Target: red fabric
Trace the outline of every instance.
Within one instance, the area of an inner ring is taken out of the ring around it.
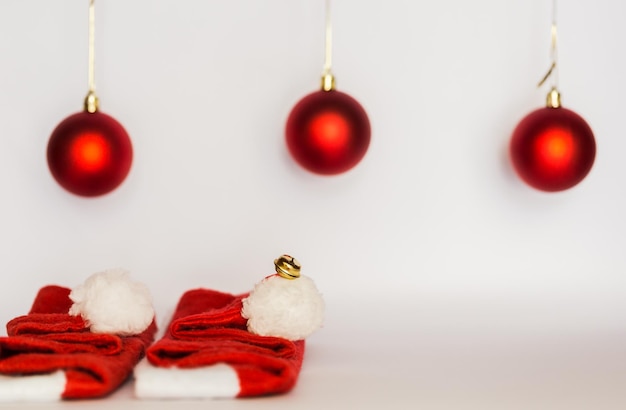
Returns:
[[[241,315],[242,301],[247,295],[234,295],[203,289],[195,289],[187,292],[181,297],[168,330],[163,338],[150,347],[147,352],[147,357],[152,365],[163,367],[193,368],[221,363],[231,365],[237,372],[240,382],[240,397],[256,396],[283,393],[289,391],[296,383],[302,363],[304,351],[304,341],[293,342],[282,338],[258,336],[247,331],[246,321]]]
[[[127,379],[135,365],[143,355],[147,346],[153,341],[156,328],[154,322],[142,333],[136,336],[121,337],[116,335],[91,333],[80,317],[71,316],[67,313],[72,303],[69,297],[70,290],[57,286],[46,286],[39,291],[29,314],[11,320],[7,325],[7,337],[0,337],[0,374],[17,376],[50,373],[59,370],[65,371],[67,382],[63,398],[88,398],[104,396],[112,392]]]

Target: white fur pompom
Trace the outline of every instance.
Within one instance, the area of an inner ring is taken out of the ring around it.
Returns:
[[[282,337],[291,340],[300,340],[305,338],[322,326],[324,313],[324,302],[313,281],[304,275],[292,280],[275,275],[265,279],[256,285],[248,297],[243,300],[242,316],[248,320],[247,325],[249,331],[258,335]]]
[[[127,336],[141,333],[150,325],[154,317],[154,311],[149,290],[144,284],[131,281],[127,271],[120,269],[113,269],[91,275],[85,282],[72,290],[69,296],[74,303],[69,310],[69,314],[75,316],[81,315],[93,333],[102,333],[115,334]]]

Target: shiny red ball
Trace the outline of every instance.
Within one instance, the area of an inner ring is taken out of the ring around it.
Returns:
[[[110,116],[100,112],[90,113],[85,111],[71,115],[62,121],[55,129],[50,138],[47,149],[47,159],[49,168],[53,176],[60,185],[71,193],[81,196],[90,197],[103,195],[113,190],[123,182],[130,170],[133,154],[130,138],[122,125]]]
[[[286,126],[286,139],[288,148],[292,156],[301,166],[310,171],[318,174],[329,175],[338,174],[349,170],[359,163],[366,153],[370,144],[371,130],[368,116],[360,104],[352,97],[336,90],[315,92],[308,95],[298,102],[289,115]]]
[[[548,107],[534,110],[520,122],[514,131],[510,144],[510,154],[513,165],[520,178],[531,186],[537,189],[550,192],[566,190],[574,186],[584,179],[591,169],[595,159],[596,147],[594,136],[590,127],[581,116],[570,110],[561,107],[555,108]]]

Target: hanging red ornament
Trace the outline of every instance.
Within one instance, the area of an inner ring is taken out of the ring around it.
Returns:
[[[595,138],[590,127],[583,118],[576,113],[561,106],[561,97],[556,85],[557,81],[557,53],[556,0],[553,4],[553,20],[551,28],[552,42],[552,65],[544,77],[539,83],[540,87],[551,75],[554,80],[552,88],[548,94],[546,107],[534,111],[524,117],[514,130],[510,143],[510,154],[513,167],[522,180],[536,189],[550,192],[566,190],[576,185],[584,179],[591,169],[595,160],[596,148]]]
[[[131,142],[123,126],[113,118],[106,114],[97,111],[92,113],[84,111],[72,115],[62,121],[53,132],[48,143],[47,152],[48,165],[53,176],[60,185],[67,190],[77,195],[84,196],[97,196],[105,194],[113,190],[122,183],[129,172],[131,166],[133,154]]]
[[[369,146],[371,133],[369,121],[365,111],[355,99],[344,93],[335,90],[327,91],[322,90],[309,94],[297,103],[289,115],[286,127],[287,146],[291,154],[300,165],[312,172],[327,175],[342,173],[354,167],[365,155]]]
[[[289,152],[300,165],[311,172],[324,175],[333,175],[348,171],[360,162],[367,152],[371,137],[371,129],[368,117],[362,106],[353,98],[347,94],[335,90],[335,80],[331,72],[331,44],[330,1],[326,1],[326,56],[321,90],[307,95],[295,105],[288,117],[286,127],[286,141]]]
[[[596,147],[594,136],[591,129],[582,117],[572,111],[557,105],[550,105],[547,107],[535,110],[526,116],[514,130],[510,145],[511,160],[518,175],[528,184],[537,189],[550,192],[566,190],[574,186],[584,179],[591,169],[595,159]]]
[[[89,9],[89,91],[85,100],[84,111],[72,115],[63,120],[53,131],[47,146],[47,159],[49,168],[54,178],[64,188],[75,195],[90,197],[103,195],[113,190],[123,182],[130,170],[133,154],[131,141],[123,126],[110,116],[98,111],[98,99],[95,93],[94,68],[94,0],[90,0]]]

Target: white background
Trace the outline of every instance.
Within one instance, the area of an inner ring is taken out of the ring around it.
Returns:
[[[46,166],[45,149],[51,131],[64,118],[80,109],[87,90],[87,0],[3,0],[0,4],[0,268],[0,323],[27,312],[38,288],[50,283],[74,287],[90,274],[111,267],[125,267],[152,289],[160,324],[164,325],[182,292],[195,286],[242,293],[273,270],[272,260],[284,252],[296,256],[324,294],[327,302],[327,326],[311,338],[299,386],[289,395],[277,398],[213,404],[227,408],[295,407],[382,408],[607,409],[626,408],[626,217],[626,124],[624,120],[626,4],[615,0],[561,1],[558,8],[560,83],[564,106],[579,112],[593,128],[598,146],[596,161],[585,181],[567,192],[547,194],[529,188],[516,177],[507,158],[508,141],[516,124],[528,112],[543,105],[547,89],[535,86],[549,66],[551,1],[452,0],[447,2],[338,0],[333,3],[334,67],[338,89],[354,96],[369,113],[373,139],[365,159],[352,171],[337,177],[319,177],[301,169],[290,158],[284,142],[284,125],[290,110],[299,99],[318,88],[323,61],[324,6],[321,0],[238,0],[234,1],[108,0],[96,4],[96,82],[102,110],[120,120],[132,138],[135,155],[132,171],[122,186],[107,196],[88,200],[68,194],[55,183]],[[105,408],[117,399],[138,407],[128,387],[113,398],[89,404]]]

